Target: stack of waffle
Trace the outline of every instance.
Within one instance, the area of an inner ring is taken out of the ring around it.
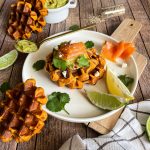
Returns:
[[[42,110],[42,105],[46,103],[47,102],[47,98],[45,97],[44,90],[40,87],[36,87],[36,83],[34,79],[30,79],[23,83],[22,83],[18,85],[13,89],[6,92],[6,100],[4,101],[0,101],[0,138],[3,142],[7,142],[12,140],[13,139],[14,139],[18,142],[23,142],[27,141],[34,135],[38,133],[40,133],[41,130],[44,126],[44,122],[47,118],[47,113]]]
[[[62,87],[65,86],[70,87],[68,88],[75,89],[75,88],[79,89],[83,88],[84,83],[91,84],[93,85],[97,83],[97,81],[101,79],[103,76],[105,72],[105,67],[106,63],[104,58],[100,55],[96,54],[96,49],[93,48],[89,50],[88,49],[87,54],[90,63],[89,67],[84,67],[77,69],[73,70],[68,68],[66,72],[67,72],[66,79],[63,75],[61,70],[57,68],[55,68],[52,61],[53,59],[53,54],[49,54],[47,57],[46,62],[46,70],[49,74],[51,80],[55,82],[57,82],[58,85]]]
[[[44,16],[48,15],[46,14],[48,13],[46,8],[44,8],[44,5],[46,0],[18,0],[17,3],[11,5],[11,12],[9,20],[8,28],[7,30],[9,35],[16,40],[21,39],[27,39],[31,37],[32,32],[42,32],[42,28],[46,25],[46,23],[44,19]]]

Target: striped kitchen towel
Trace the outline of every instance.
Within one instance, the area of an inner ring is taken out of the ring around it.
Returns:
[[[127,105],[122,114],[114,127],[111,132],[105,135],[101,136],[95,138],[81,139],[79,135],[75,135],[65,142],[60,149],[61,150],[150,150],[150,142],[147,137],[145,129],[146,121],[150,115],[150,99],[138,103]]]

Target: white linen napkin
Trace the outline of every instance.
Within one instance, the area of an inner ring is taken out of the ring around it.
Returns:
[[[115,126],[110,133],[107,134],[96,138],[90,138],[82,140],[79,135],[75,135],[65,142],[60,149],[61,150],[150,150],[150,142],[147,137],[145,129],[146,122],[148,118],[150,115],[150,99],[137,103],[128,105],[124,110],[122,114],[117,122]]]

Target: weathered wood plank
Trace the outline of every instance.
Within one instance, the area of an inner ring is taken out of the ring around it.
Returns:
[[[0,16],[0,49],[1,51],[1,47],[2,45],[4,40],[7,33],[6,32],[8,21],[10,13],[10,6],[12,2],[15,2],[15,0],[6,0],[6,2],[4,4],[3,8],[1,9]]]
[[[140,53],[146,56],[148,60],[148,62],[147,66],[142,75],[139,81],[140,85],[143,95],[144,99],[149,98],[150,88],[148,88],[150,84],[150,80],[148,79],[150,79],[149,75],[150,69],[150,60],[149,62],[150,54],[150,49],[149,36],[150,28],[150,24],[147,14],[146,15],[145,11],[142,6],[140,1],[138,0],[136,1],[132,0],[134,1],[129,0],[128,2],[129,2],[130,7],[132,11],[133,16],[136,20],[140,21],[143,25],[143,27],[141,31],[140,32],[141,38],[141,42],[136,42],[136,44],[139,48]]]
[[[150,44],[149,40],[150,42],[149,38],[150,26],[150,21],[148,17],[146,11],[145,13],[145,9],[144,9],[142,4],[140,0],[130,0],[128,1],[134,17],[137,21],[140,21],[143,25],[143,27],[140,32],[142,39],[147,50],[147,52],[150,58]]]
[[[1,0],[0,3],[0,13],[1,15],[1,10],[6,0]]]
[[[96,16],[100,14],[100,11],[102,7],[101,2],[101,0],[92,0],[93,8],[93,9],[94,14],[92,14]],[[102,23],[97,23],[97,27],[96,27],[98,32],[100,32],[106,34],[107,34],[106,23],[104,22],[100,22]]]
[[[2,55],[8,52],[13,49],[14,41],[7,36],[6,36],[5,40],[2,46],[2,50],[0,51],[0,55]],[[0,84],[4,82],[4,81],[8,81],[9,83],[9,79],[11,75],[12,69],[13,67],[12,66],[4,70],[0,71]],[[12,149],[10,150],[15,150],[17,145],[13,140],[10,145],[10,143],[4,143],[0,142],[0,147],[3,147],[4,150],[8,150]],[[13,86],[11,83],[10,86]]]
[[[14,42],[11,38],[7,36],[6,35],[6,27],[10,11],[9,12],[10,3],[13,1],[6,0],[6,1],[1,11],[0,16],[0,36],[1,34],[0,39],[0,48],[1,48],[0,52],[0,56],[1,56],[6,53],[13,49],[13,46]],[[4,82],[5,81],[9,81],[9,79],[11,75],[12,69],[13,67],[12,66],[4,70],[0,71],[0,84]],[[3,149],[7,150],[12,149],[10,150],[15,150],[17,145],[13,140],[12,142],[8,143],[4,143],[0,142],[0,147]],[[4,37],[6,36],[6,38]],[[5,38],[5,41],[4,39]]]
[[[93,15],[94,11],[93,12],[92,1],[90,0],[82,0],[78,1],[80,2],[80,14],[81,26],[84,26],[90,24],[89,20],[89,16],[92,15]]]
[[[147,14],[150,20],[150,0],[141,0],[142,6],[143,4],[144,9]]]

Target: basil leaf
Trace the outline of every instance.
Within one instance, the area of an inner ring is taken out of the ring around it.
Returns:
[[[43,60],[38,60],[38,61],[34,63],[32,67],[34,68],[34,70],[38,71],[43,69],[45,65],[45,61]]]
[[[129,77],[126,75],[121,75],[117,77],[124,83],[124,85],[128,87],[128,86],[134,82],[134,79],[130,77]]]
[[[58,58],[55,58],[54,56],[53,61],[53,65],[57,68],[62,70],[62,71],[66,70],[67,66],[67,65],[66,61],[62,60]]]
[[[90,48],[94,47],[94,42],[91,41],[87,41],[85,44],[86,48]]]
[[[0,86],[0,90],[3,94],[4,93],[11,88],[10,87],[10,86],[8,82],[6,82],[2,83],[2,85]]]
[[[77,64],[78,62],[79,67],[88,67],[89,65],[89,60],[86,58],[85,58],[84,54],[83,56],[80,56],[77,60]]]
[[[80,29],[81,28],[77,25],[73,25],[69,27],[69,30],[75,31]]]

